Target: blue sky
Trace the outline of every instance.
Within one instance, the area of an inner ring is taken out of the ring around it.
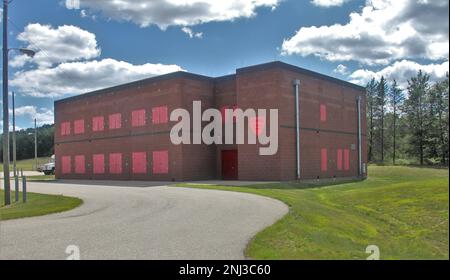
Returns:
[[[382,75],[399,80],[404,84],[407,78],[419,69],[423,69],[435,79],[442,79],[448,66],[448,13],[440,13],[441,8],[448,10],[448,1],[436,1],[432,4],[421,4],[413,0],[375,0],[371,1],[355,0],[315,0],[311,1],[279,0],[226,1],[230,5],[206,0],[188,0],[188,6],[180,6],[182,1],[170,0],[138,1],[125,0],[130,6],[117,7],[110,1],[81,0],[79,9],[68,9],[65,1],[55,0],[25,1],[15,0],[10,5],[9,13],[10,47],[26,47],[39,50],[38,54],[33,60],[10,53],[10,91],[16,91],[17,125],[21,128],[30,127],[35,116],[41,124],[51,122],[54,100],[95,89],[181,69],[191,72],[211,76],[218,76],[234,73],[236,68],[277,60],[282,61],[356,83],[363,84],[370,78]],[[134,8],[137,2],[142,8]]]

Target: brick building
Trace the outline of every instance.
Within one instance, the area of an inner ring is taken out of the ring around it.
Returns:
[[[59,100],[55,102],[55,138],[56,178],[79,179],[160,180],[238,179],[243,180],[287,180],[321,178],[366,176],[366,146],[365,89],[356,85],[281,62],[274,62],[260,65],[237,69],[236,74],[214,78],[183,72],[172,73]],[[202,101],[202,108],[238,108],[279,109],[279,139],[278,152],[270,156],[261,156],[258,152],[259,144],[224,145],[174,145],[170,140],[170,131],[175,122],[170,122],[170,111],[179,108],[184,108],[191,112],[193,101]],[[296,92],[298,96],[299,104],[296,111]]]

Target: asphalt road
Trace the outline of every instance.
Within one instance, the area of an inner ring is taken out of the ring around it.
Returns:
[[[42,193],[61,194],[83,198],[84,202],[82,206],[70,211],[38,217],[13,220],[0,222],[0,259],[65,259],[70,255],[66,253],[67,246],[74,245],[79,249],[81,259],[244,259],[243,251],[249,240],[258,232],[282,217],[288,210],[286,205],[276,200],[260,196],[233,192],[180,188],[147,183],[135,183],[133,187],[113,186],[133,183],[109,182],[108,186],[102,185],[88,185],[84,183],[29,183],[29,191]]]

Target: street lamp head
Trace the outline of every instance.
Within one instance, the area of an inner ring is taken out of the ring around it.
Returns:
[[[20,48],[19,50],[21,53],[26,55],[32,58],[35,56],[36,52],[36,51],[29,49],[24,48]]]

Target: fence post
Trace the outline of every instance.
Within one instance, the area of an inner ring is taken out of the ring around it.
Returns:
[[[27,193],[26,178],[24,175],[22,178],[22,195],[23,203],[25,203],[27,199]]]
[[[15,202],[18,202],[19,200],[19,181],[18,174],[16,174],[15,177]]]

